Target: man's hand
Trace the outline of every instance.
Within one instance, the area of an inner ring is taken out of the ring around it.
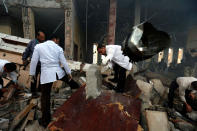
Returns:
[[[23,60],[23,65],[26,65],[28,61],[27,60]]]
[[[104,58],[102,61],[103,66],[104,65],[108,65],[107,64],[109,60],[110,59]]]
[[[189,113],[193,112],[192,111],[192,108],[189,104],[185,103],[186,107],[186,111]]]
[[[71,81],[72,79],[72,75],[70,74],[68,74],[68,81]]]

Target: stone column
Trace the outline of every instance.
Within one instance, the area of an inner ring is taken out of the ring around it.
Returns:
[[[74,49],[73,45],[74,47],[73,42],[73,22],[74,24],[73,15],[73,4],[72,0],[67,0],[65,6],[66,6],[65,9],[65,56],[69,59],[73,59],[73,47]]]
[[[117,1],[115,0],[110,0],[110,4],[109,19],[109,27],[108,38],[108,42],[106,43],[111,44],[115,44],[115,39],[116,25],[116,15]]]
[[[97,65],[91,65],[87,72],[86,71],[86,76],[87,84],[85,88],[86,92],[86,99],[92,98],[95,99],[101,94],[102,78],[100,69],[99,68]]]
[[[24,38],[33,39],[35,38],[35,26],[34,13],[31,8],[24,7],[23,9],[22,7],[22,14],[23,26]]]
[[[165,63],[168,64],[168,60],[169,48],[168,48],[164,50],[164,57],[163,58]]]
[[[179,48],[175,48],[177,47],[173,48],[173,61],[176,61],[177,64],[178,58]]]

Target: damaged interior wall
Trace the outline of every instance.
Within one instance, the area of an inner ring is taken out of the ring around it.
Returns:
[[[0,21],[0,31],[1,33],[5,33],[11,35],[22,37],[23,37],[22,23],[23,22],[19,20],[14,18],[15,17],[7,16],[1,16]]]

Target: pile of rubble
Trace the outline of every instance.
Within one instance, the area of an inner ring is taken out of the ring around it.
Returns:
[[[178,93],[178,89],[176,94],[175,95],[176,100],[174,100],[174,108],[169,108],[168,105],[168,96],[170,84],[173,79],[169,77],[163,75],[150,72],[146,73],[142,76],[136,76],[136,82],[141,91],[142,91],[140,96],[138,97],[142,100],[141,111],[141,121],[140,123],[144,130],[154,131],[158,130],[167,131],[196,131],[197,129],[197,112],[195,111],[186,114],[186,115],[181,112],[181,108],[183,107],[183,103],[181,102]]]
[[[109,88],[116,85],[104,79],[102,85],[100,85],[100,77],[101,77],[97,71],[89,70],[87,73],[87,83],[86,87],[82,87],[69,98],[61,107],[57,109],[53,115],[54,121],[49,124],[48,128],[54,131],[59,130],[70,131],[74,131],[81,130],[79,131],[106,130],[118,130],[147,131],[155,131],[159,130],[164,131],[197,131],[197,116],[196,111],[194,111],[185,115],[180,112],[179,109],[183,104],[174,100],[174,108],[168,108],[168,99],[169,87],[173,79],[164,75],[159,74],[151,72],[139,74],[137,73],[128,76],[126,82],[125,93],[121,94],[120,93],[116,93],[112,90],[109,90]],[[178,100],[178,94],[175,94],[177,98]],[[110,76],[106,78],[111,78]]]
[[[9,130],[10,131],[24,131],[22,130],[29,131],[44,131],[45,129],[39,125],[39,120],[41,117],[41,107],[40,98],[32,98],[31,95],[30,90],[27,88],[22,88],[18,86],[11,83],[8,83],[7,87],[9,92],[5,93],[4,92],[4,96],[0,101],[0,130],[5,131]],[[71,94],[75,91],[70,89],[70,87],[63,88],[65,87],[65,85],[58,88],[55,88],[57,85],[54,84],[51,95],[51,113],[52,113],[64,103],[71,95]],[[59,85],[62,85],[61,81]],[[40,93],[37,94],[41,95]]]
[[[109,72],[104,75],[100,73],[100,68],[96,66],[90,66],[86,72],[80,71],[73,72],[74,79],[82,86],[77,90],[72,90],[61,82],[57,81],[53,86],[51,97],[51,114],[53,114],[53,121],[48,125],[48,129],[54,131],[92,131],[111,130],[115,131],[118,130],[147,131],[155,131],[159,130],[164,131],[197,131],[197,110],[184,115],[180,111],[183,105],[178,100],[174,99],[174,108],[168,108],[168,97],[169,87],[173,78],[167,77],[165,75],[157,74],[152,72],[146,73],[137,73],[128,75],[126,82],[125,93],[117,93],[109,88],[116,85],[108,81],[108,79],[114,76],[109,76]],[[31,94],[28,88],[23,88],[17,87],[10,82],[8,85],[8,93],[4,95],[4,99],[0,101],[0,130],[5,130],[16,131],[20,130],[31,131],[45,131],[39,124],[39,120],[41,117],[41,109],[40,98],[34,99],[31,98]],[[108,76],[102,80],[102,76]]]

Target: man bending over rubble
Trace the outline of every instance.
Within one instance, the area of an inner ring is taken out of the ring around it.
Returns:
[[[170,89],[168,97],[169,103],[169,107],[171,108],[173,107],[173,103],[175,91],[178,87],[179,92],[179,96],[181,100],[182,101],[184,102],[186,110],[186,112],[192,112],[192,107],[189,102],[188,104],[186,97],[187,98],[189,98],[193,100],[195,98],[194,93],[196,93],[197,87],[197,79],[193,77],[179,77],[171,83]]]
[[[2,78],[6,78],[7,77],[11,78],[11,79],[15,84],[17,81],[17,73],[15,72],[16,68],[16,65],[13,63],[11,63],[6,60],[4,60],[0,59],[0,98],[3,97],[3,93],[6,92],[6,89],[2,87],[4,86],[3,83],[4,83]]]
[[[50,98],[51,88],[54,81],[60,80],[64,81],[72,88],[78,88],[79,86],[73,79],[72,81],[71,71],[69,67],[65,58],[63,50],[57,43],[58,37],[56,36],[52,36],[51,39],[43,43],[36,45],[31,61],[30,66],[30,76],[32,81],[35,81],[36,67],[39,60],[41,64],[41,94],[42,92],[41,99],[41,108],[42,114],[41,125],[45,127],[48,125],[51,120],[50,107]],[[60,63],[62,64],[65,70],[65,71],[62,69]]]
[[[126,77],[126,71],[129,70],[129,72],[132,68],[132,63],[130,61],[129,57],[124,55],[120,45],[106,45],[99,44],[97,50],[98,48],[98,53],[99,53],[106,56],[106,59],[103,60],[103,64],[110,68],[116,67],[113,69],[118,72],[117,79],[117,86],[115,90],[118,92],[124,92],[125,83]]]

